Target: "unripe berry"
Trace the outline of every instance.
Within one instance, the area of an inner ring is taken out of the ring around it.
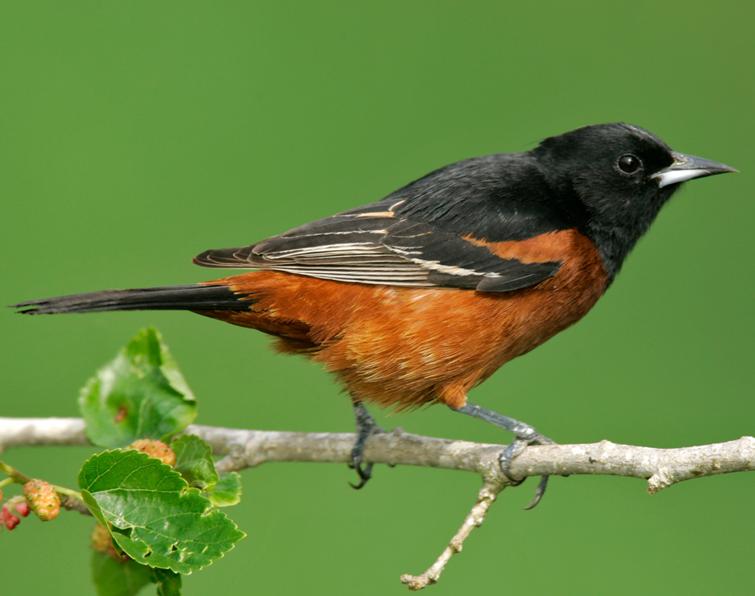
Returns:
[[[54,519],[59,515],[61,505],[60,498],[52,485],[42,480],[34,479],[24,484],[23,488],[24,494],[31,509],[38,517],[41,521],[49,521]]]
[[[30,508],[28,502],[23,500],[16,503],[15,506],[16,511],[23,517],[27,517],[30,512]]]
[[[20,519],[16,516],[12,514],[9,510],[6,505],[2,505],[4,506],[0,509],[0,521],[10,532],[20,523]]]
[[[140,439],[133,442],[129,447],[142,452],[151,457],[158,459],[168,466],[174,466],[176,462],[176,456],[173,450],[167,445],[159,440],[147,439]]]
[[[91,535],[91,547],[98,552],[105,554],[116,560],[121,561],[128,559],[127,555],[124,554],[117,550],[107,529],[102,524],[98,523],[94,526]]]
[[[93,528],[90,536],[92,548],[99,552],[106,552],[111,545],[111,538],[109,533],[105,527],[98,522]]]

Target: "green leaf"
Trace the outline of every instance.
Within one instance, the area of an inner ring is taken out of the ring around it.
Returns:
[[[94,455],[84,463],[79,475],[79,483],[84,501],[96,517],[106,520],[114,540],[123,551],[139,563],[184,574],[199,570],[221,557],[246,535],[224,514],[211,505],[210,501],[195,488],[191,488],[178,472],[157,460],[135,450],[126,449],[107,451]]]
[[[144,587],[152,582],[152,572],[150,568],[130,560],[118,561],[103,553],[93,551],[91,560],[92,574],[97,596],[133,596],[140,592]]]
[[[181,575],[165,569],[153,569],[152,581],[157,585],[157,596],[180,596],[182,583]]]
[[[179,472],[190,485],[203,489],[213,486],[218,480],[218,475],[214,466],[211,447],[199,437],[192,435],[184,435],[173,440],[171,446],[176,455],[175,469]]]
[[[163,439],[184,429],[193,421],[196,415],[196,403],[192,393],[158,332],[153,329],[145,329],[136,335],[118,354],[112,361],[104,366],[82,388],[79,401],[81,411],[86,423],[86,431],[89,438],[94,444],[106,447],[118,447],[127,445],[137,438],[152,438]]]
[[[193,435],[185,435],[172,440],[171,447],[176,455],[177,460],[174,467],[189,484],[202,490],[205,495],[209,498],[212,504],[218,507],[232,506],[240,503],[242,488],[240,475],[235,472],[227,473],[219,477],[215,468],[210,445],[200,438]]]
[[[241,476],[236,472],[230,472],[220,476],[218,482],[207,491],[207,495],[213,505],[220,507],[233,506],[240,502],[242,493]]]

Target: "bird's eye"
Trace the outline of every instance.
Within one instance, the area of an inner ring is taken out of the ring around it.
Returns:
[[[640,170],[642,163],[639,158],[632,154],[625,154],[617,159],[617,166],[620,171],[625,174],[633,174]]]

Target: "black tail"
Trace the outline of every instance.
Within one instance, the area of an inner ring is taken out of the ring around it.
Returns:
[[[224,310],[247,310],[251,302],[242,295],[236,294],[226,285],[187,285],[180,286],[122,290],[111,290],[50,298],[26,302],[14,305],[23,314],[48,314],[138,310],[196,310],[201,311]]]

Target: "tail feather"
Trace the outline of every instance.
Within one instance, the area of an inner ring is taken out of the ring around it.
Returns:
[[[195,284],[181,286],[120,290],[110,290],[81,294],[56,297],[20,303],[13,306],[22,314],[49,314],[139,310],[190,310],[205,311],[228,310],[239,311],[249,309],[250,300],[243,295],[234,293],[227,285],[207,285]]]

